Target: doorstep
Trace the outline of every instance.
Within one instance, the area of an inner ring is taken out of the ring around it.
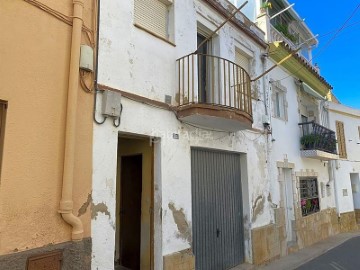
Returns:
[[[360,236],[360,231],[355,231],[357,232],[343,233],[339,234],[328,238],[313,245],[302,249],[297,252],[290,254],[272,262],[266,265],[258,266],[253,265],[249,264],[242,264],[236,267],[231,269],[232,270],[286,270],[290,270],[295,269],[309,261],[315,258],[340,245],[346,241],[354,237]]]

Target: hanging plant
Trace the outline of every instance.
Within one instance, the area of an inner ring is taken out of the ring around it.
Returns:
[[[261,7],[263,9],[269,8],[272,9],[272,5],[271,2],[264,2]]]

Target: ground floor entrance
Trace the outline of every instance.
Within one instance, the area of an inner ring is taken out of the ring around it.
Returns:
[[[228,269],[244,262],[244,232],[242,220],[242,198],[240,166],[240,154],[236,153],[198,148],[191,148],[192,207],[193,249],[195,260],[197,270],[217,270]]]
[[[153,148],[150,140],[145,138],[120,137],[118,145],[117,180],[116,209],[117,214],[116,235],[115,264],[115,269],[124,270],[141,270],[153,269],[152,265],[153,255],[153,218],[152,214],[153,204]]]

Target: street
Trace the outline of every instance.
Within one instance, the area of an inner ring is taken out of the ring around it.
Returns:
[[[360,258],[359,254],[360,246],[360,237],[355,237],[334,248],[322,255],[300,266],[297,270],[309,270],[313,269],[320,270],[328,270],[332,269],[339,270],[356,270],[360,269]]]

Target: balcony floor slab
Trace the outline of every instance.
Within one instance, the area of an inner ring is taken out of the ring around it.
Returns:
[[[194,125],[210,129],[224,131],[233,132],[247,129],[251,129],[252,125],[252,117],[246,113],[239,110],[225,107],[207,104],[188,104],[190,105],[181,106],[176,109],[178,118],[182,121]]]
[[[309,158],[321,160],[325,161],[332,160],[337,160],[339,159],[339,155],[326,152],[319,150],[301,150],[301,156],[305,158]]]

